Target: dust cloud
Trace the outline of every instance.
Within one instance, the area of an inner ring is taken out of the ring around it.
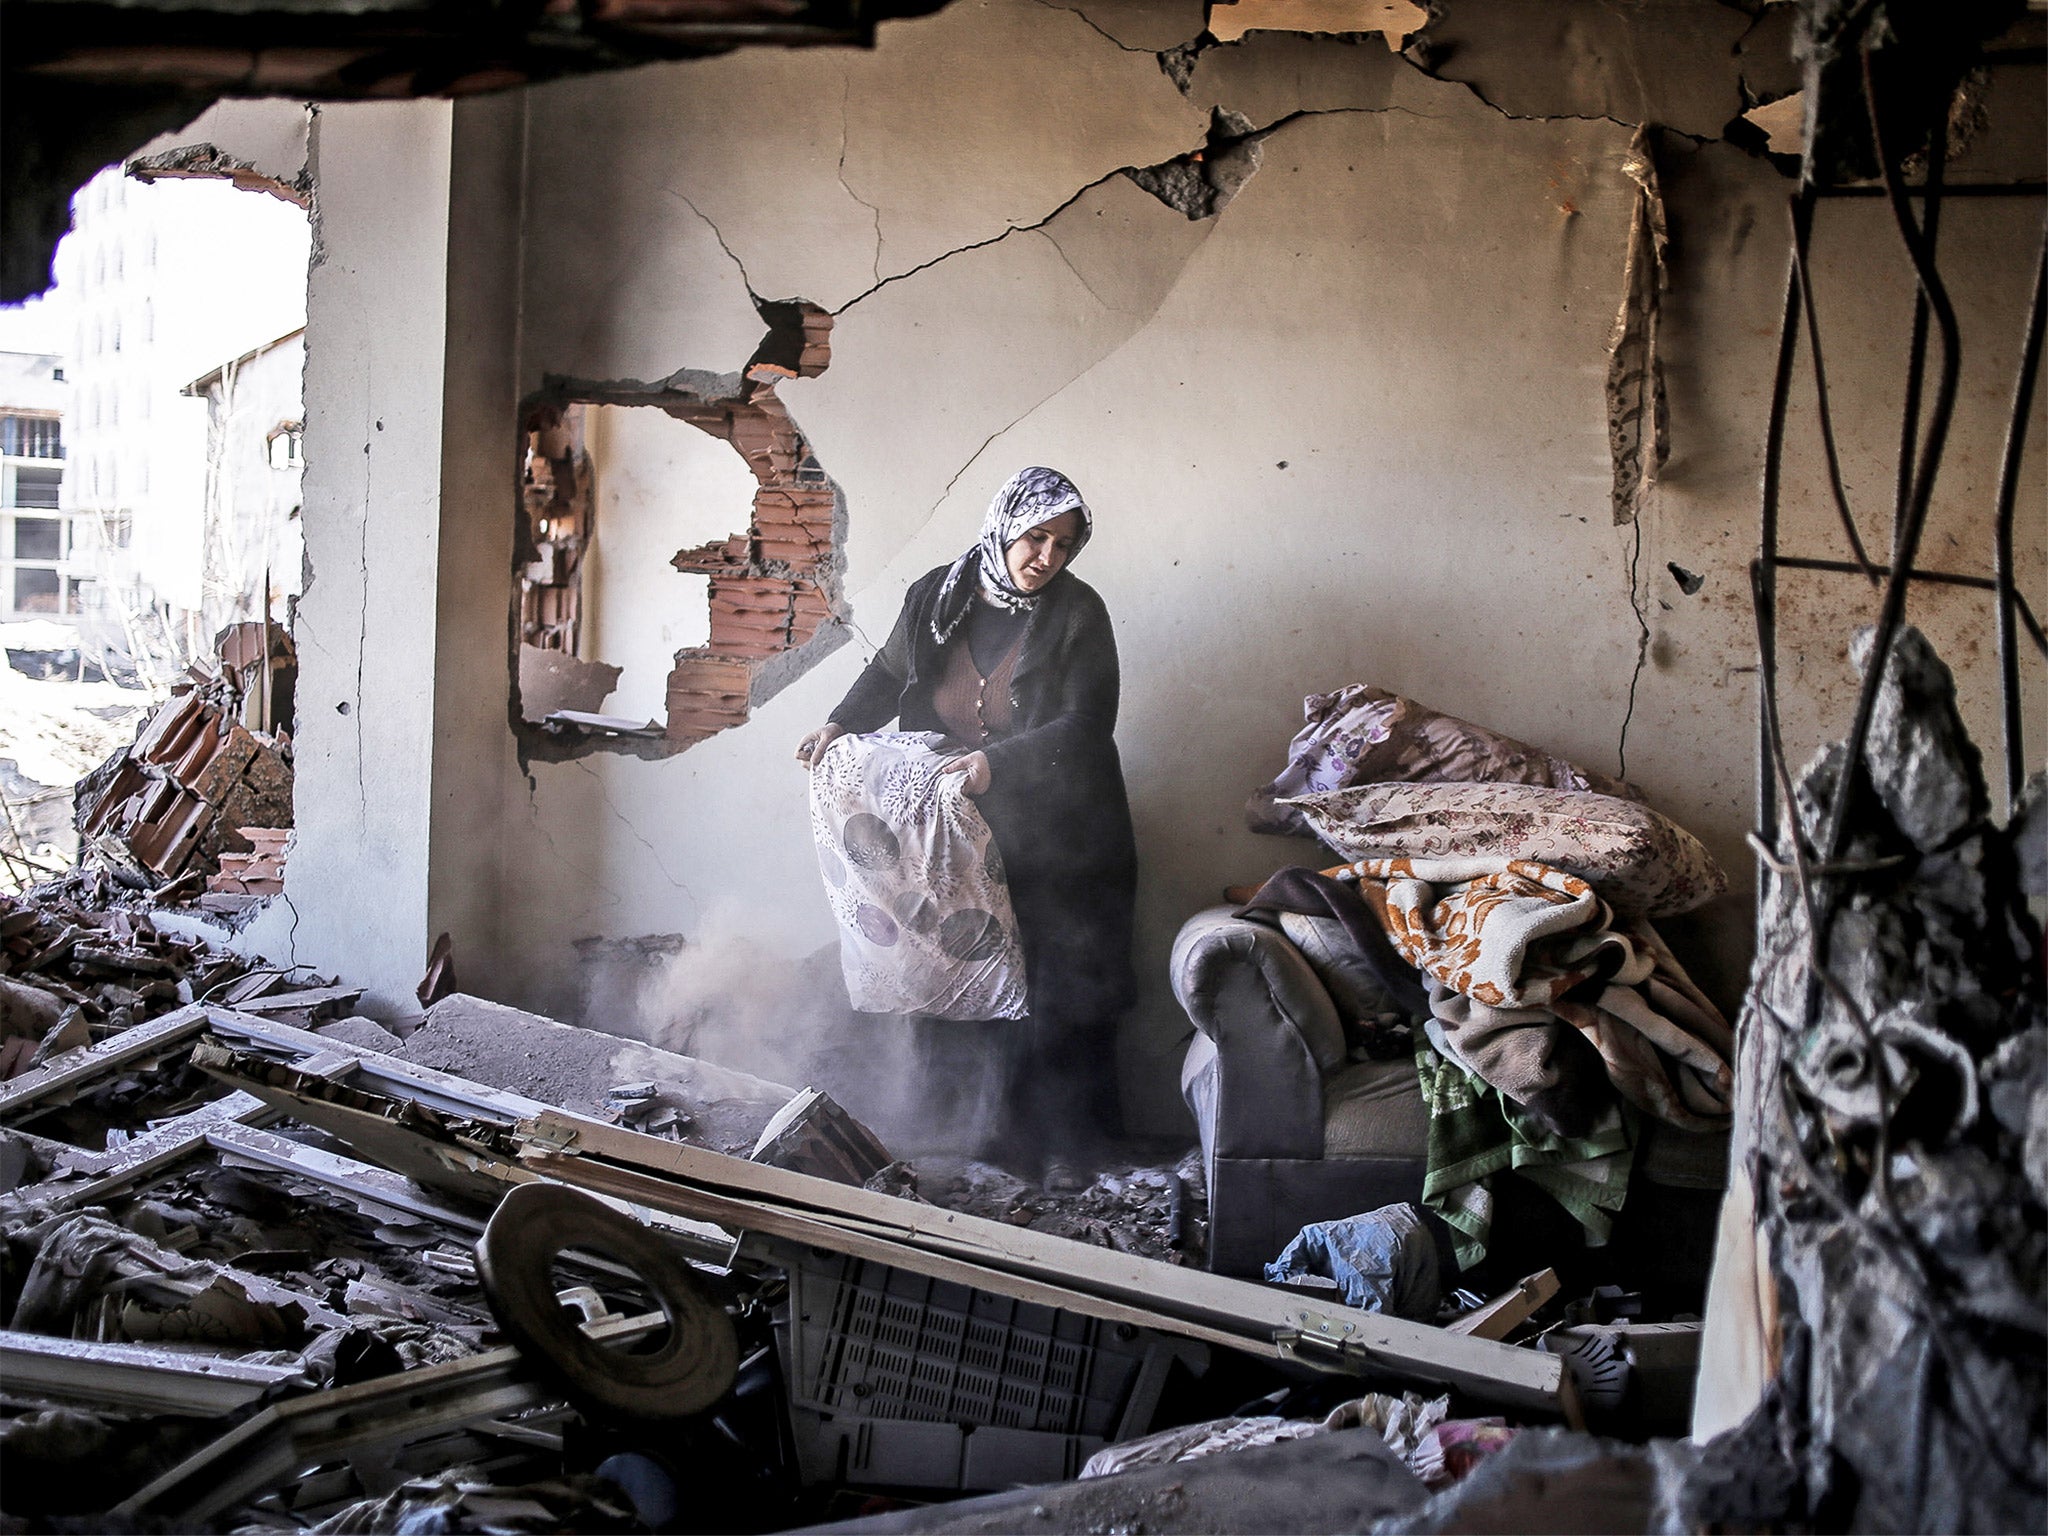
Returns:
[[[589,944],[582,948],[585,1025],[787,1085],[821,1089],[870,1126],[898,1156],[974,1152],[996,1124],[1002,1074],[1000,1024],[934,1022],[856,1012],[850,1005],[835,944],[795,957],[728,912],[713,912],[695,934]]]

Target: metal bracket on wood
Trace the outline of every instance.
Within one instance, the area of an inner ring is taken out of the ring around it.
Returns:
[[[1318,1369],[1349,1369],[1372,1360],[1373,1355],[1358,1336],[1360,1331],[1355,1323],[1333,1316],[1302,1312],[1292,1317],[1290,1325],[1274,1334],[1274,1343],[1284,1356]]]

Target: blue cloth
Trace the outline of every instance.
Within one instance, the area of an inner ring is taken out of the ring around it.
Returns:
[[[1267,1280],[1287,1284],[1300,1275],[1335,1280],[1348,1305],[1411,1319],[1433,1320],[1441,1298],[1441,1274],[1436,1242],[1425,1223],[1423,1210],[1404,1202],[1342,1220],[1305,1226],[1275,1261],[1264,1266]]]

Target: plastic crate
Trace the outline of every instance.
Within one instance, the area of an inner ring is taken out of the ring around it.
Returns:
[[[982,1489],[1071,1478],[1096,1448],[1148,1429],[1172,1359],[1205,1354],[1199,1347],[1124,1324],[1110,1323],[830,1252],[775,1243],[770,1252],[787,1274],[790,1289],[776,1329],[799,1455],[807,1480],[877,1485]]]
[[[1075,1479],[1088,1458],[1107,1443],[1101,1437],[1061,1435],[1023,1430],[827,1415],[803,1408],[792,1408],[791,1425],[800,1476],[806,1484],[900,1489],[986,1491]]]

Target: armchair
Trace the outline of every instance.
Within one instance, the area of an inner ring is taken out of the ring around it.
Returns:
[[[1375,1011],[1372,983],[1345,969],[1324,935],[1339,926],[1329,919],[1287,917],[1288,933],[1215,906],[1190,917],[1177,936],[1170,963],[1172,988],[1197,1031],[1182,1064],[1181,1090],[1198,1124],[1210,1198],[1209,1264],[1218,1273],[1255,1276],[1303,1227],[1422,1197],[1429,1123],[1412,1060],[1351,1062],[1334,987],[1354,1016]],[[1647,1120],[1636,1158],[1629,1207],[1618,1222],[1608,1261],[1662,1282],[1703,1285],[1712,1227],[1726,1173],[1728,1134],[1692,1135]],[[1496,1236],[1506,1248],[1511,1235],[1497,1226]]]
[[[1412,1060],[1349,1062],[1342,1020],[1328,988],[1298,947],[1274,927],[1233,916],[1226,906],[1198,912],[1180,931],[1170,960],[1173,991],[1198,1031],[1183,1063],[1180,1086],[1199,1126],[1210,1199],[1210,1268],[1222,1274],[1256,1274],[1307,1223],[1341,1218],[1391,1203],[1421,1199],[1428,1123]]]

